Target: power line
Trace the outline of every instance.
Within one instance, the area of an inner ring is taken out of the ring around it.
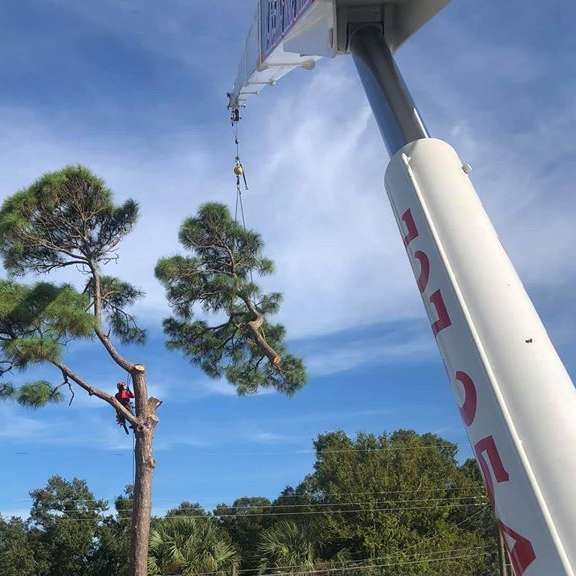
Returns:
[[[392,555],[380,556],[371,558],[352,561],[345,561],[349,563],[354,563],[378,560],[393,556],[398,556],[406,554],[408,550],[423,546],[424,544],[432,542],[436,538],[442,534],[436,534],[431,537],[429,532],[424,539],[403,549],[403,550]],[[483,508],[472,515],[466,518],[462,521],[452,526],[453,529],[461,526],[467,522],[472,520],[484,511]],[[470,550],[475,549],[485,549],[495,546],[492,544],[487,544],[483,546],[469,548]],[[462,549],[460,550],[456,550],[450,551],[446,550],[442,551],[432,552],[432,554],[438,554],[446,552],[458,552],[469,549]],[[254,570],[252,569],[243,569],[239,572]],[[261,556],[252,556],[251,559],[257,559]],[[280,568],[292,568],[289,566],[281,566]],[[414,555],[418,555],[418,552],[411,554]],[[199,574],[198,576],[203,576]]]
[[[352,567],[363,567],[361,566],[351,566],[354,565],[361,564],[367,562],[372,562],[406,555],[406,549],[390,554],[360,559],[352,560],[346,560],[342,561],[342,565],[349,565]],[[486,544],[486,545],[457,549],[432,551],[427,554],[426,559],[434,558],[438,554],[466,552],[474,550],[483,550],[494,547],[494,544]],[[280,566],[275,566],[274,569],[288,569],[293,568],[293,566],[287,565],[282,565]],[[242,560],[249,559],[261,559],[263,556],[252,556],[248,557],[242,556]],[[239,573],[246,572],[253,572],[255,568],[247,568],[238,570]],[[195,575],[198,576],[209,576],[219,572],[206,572]],[[419,554],[410,554],[413,556]],[[332,560],[327,560],[325,561],[329,562]]]
[[[460,450],[460,447],[456,445],[436,444],[428,444],[430,445],[406,447],[396,446],[369,448],[350,448],[317,450],[311,449],[286,450],[270,452],[256,451],[231,451],[223,448],[221,452],[203,452],[201,447],[195,447],[194,449],[198,455],[209,456],[222,456],[224,451],[228,456],[247,456],[251,455],[260,456],[275,456],[294,455],[313,454],[322,455],[336,453],[368,453],[391,452],[397,451],[406,452],[416,452],[420,450],[433,450],[452,449]],[[118,457],[123,456],[128,449],[121,452],[111,452],[109,456]],[[31,456],[33,452],[28,452],[25,454],[15,454]],[[42,452],[49,452],[49,450],[45,450]]]
[[[351,567],[335,568],[327,568],[315,570],[303,571],[277,572],[261,575],[262,576],[302,576],[310,574],[322,574],[328,572],[341,572],[361,569],[380,568],[416,564],[443,562],[448,562],[471,558],[477,558],[479,554],[472,554],[474,555],[454,556],[447,556],[443,558],[428,558],[417,560],[381,564],[359,565]],[[479,555],[482,556],[488,556],[489,552]]]
[[[282,456],[288,454],[294,455],[297,454],[314,454],[321,456],[328,454],[359,453],[369,453],[392,452],[400,451],[401,452],[416,452],[420,450],[436,450],[449,449],[458,451],[460,447],[440,444],[432,445],[405,447],[395,446],[371,448],[353,448],[331,449],[316,450],[312,449],[285,450],[274,452],[250,451],[243,452],[241,451],[230,451],[226,450],[226,455],[242,455],[240,456],[250,455],[265,456],[278,455]],[[201,455],[221,456],[222,452],[202,452],[200,448],[197,452]]]
[[[313,515],[324,515],[349,514],[367,512],[393,512],[402,513],[407,511],[422,510],[429,510],[441,508],[487,507],[489,503],[468,503],[464,504],[443,504],[435,506],[402,507],[388,508],[382,508],[366,507],[350,510],[330,510],[310,511],[288,512],[268,512],[243,514],[240,518],[259,517],[271,517]],[[217,514],[213,513],[209,515],[177,515],[167,517],[169,518],[189,518],[207,520],[211,520],[219,518],[239,518],[237,514]],[[53,519],[65,521],[91,521],[94,519],[64,517],[66,516],[60,516]],[[131,517],[125,513],[120,513],[115,516],[121,519]]]
[[[337,506],[359,506],[369,504],[365,502],[340,502],[320,503],[298,504],[282,504],[243,506],[221,506],[225,509],[237,511],[250,510],[258,508],[311,508]],[[451,501],[470,500],[486,500],[485,496],[471,496],[469,497],[459,497],[453,498],[449,497],[441,498],[416,499],[398,500],[378,500],[372,504],[380,505],[388,503],[407,503],[430,502],[442,502],[447,500]]]
[[[330,492],[322,494],[325,497],[332,497],[364,495],[368,496],[373,495],[396,494],[419,494],[443,492],[449,491],[452,488],[428,488],[430,489],[400,490],[368,491],[350,492]],[[220,502],[229,498],[236,498],[237,500],[245,498],[267,498],[262,496],[257,496],[253,497],[249,496],[240,497],[232,496],[206,496],[202,499],[213,501]],[[307,495],[301,494],[278,495],[277,499],[286,499],[303,498]],[[184,502],[190,502],[187,500],[181,500],[177,501],[159,498],[154,498],[155,503],[161,502],[164,503],[169,502],[178,505]],[[124,502],[130,502],[134,500],[118,495],[113,497],[103,498],[100,500],[111,501],[120,499]],[[22,502],[35,500],[31,497],[9,501],[13,502]],[[86,501],[82,498],[67,498],[66,502]],[[469,497],[484,497],[485,493],[478,493]],[[270,506],[274,505],[274,501],[270,500],[271,504],[261,506]]]
[[[387,500],[379,499],[371,503],[364,501],[342,502],[315,502],[296,504],[285,504],[279,503],[259,504],[235,506],[234,505],[218,504],[223,508],[235,512],[247,510],[253,510],[271,508],[318,508],[334,506],[364,506],[369,504],[376,505],[380,505],[388,503],[414,503],[455,501],[470,500],[481,500],[486,501],[486,495],[472,495],[470,496],[449,496],[434,498],[398,499]],[[84,510],[99,510],[100,506],[95,505],[91,507],[84,507]],[[123,502],[133,502],[133,498],[129,500],[123,500]],[[178,502],[176,508],[184,502]],[[70,500],[66,502],[74,502]]]
[[[432,534],[433,530],[431,530],[425,538],[419,542],[412,545],[408,548],[414,548],[419,547],[427,543],[434,541],[440,534]],[[453,529],[461,527],[464,524],[474,519],[486,510],[482,508],[470,516],[467,517],[463,520],[452,526]]]

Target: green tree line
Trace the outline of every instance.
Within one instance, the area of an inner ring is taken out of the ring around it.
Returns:
[[[151,576],[263,576],[267,575],[434,576],[486,576],[494,574],[497,563],[497,546],[495,524],[475,461],[458,462],[456,445],[436,435],[403,430],[388,434],[360,434],[353,438],[341,431],[320,435],[315,442],[316,459],[313,470],[296,487],[288,487],[275,499],[250,496],[206,510],[196,503],[184,502],[161,517],[153,516],[149,542],[148,569]],[[131,486],[111,505],[94,497],[85,481],[50,477],[45,487],[31,491],[32,504],[28,520],[0,518],[0,574],[6,576],[127,576],[133,491]]]

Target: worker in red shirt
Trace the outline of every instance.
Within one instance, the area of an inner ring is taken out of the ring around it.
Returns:
[[[117,385],[118,391],[115,395],[115,397],[125,408],[131,412],[133,412],[131,401],[134,397],[134,395],[124,382],[120,381]],[[116,416],[116,420],[119,425],[123,427],[128,436],[129,432],[126,424],[126,420],[125,416],[121,412],[117,412]]]

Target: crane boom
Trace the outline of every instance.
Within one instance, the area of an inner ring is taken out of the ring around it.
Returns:
[[[233,89],[229,94],[231,108],[238,108],[251,96],[259,94],[264,87],[273,85],[284,76],[293,70],[300,67],[310,70],[314,68],[316,61],[323,57],[331,58],[348,52],[348,26],[358,25],[357,18],[387,21],[389,46],[394,51],[447,4],[451,0],[386,0],[257,0],[257,8],[247,35]]]
[[[576,576],[576,500],[573,486],[576,479],[576,390],[472,186],[466,167],[448,144],[430,137],[392,56],[397,48],[447,4],[449,0],[259,0],[257,18],[250,32],[239,73],[229,104],[236,110],[246,98],[300,65],[311,69],[318,58],[351,52],[391,158],[386,173],[386,188],[440,353],[451,381],[463,421],[517,576]]]

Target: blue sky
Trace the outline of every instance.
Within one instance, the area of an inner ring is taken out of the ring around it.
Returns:
[[[247,495],[273,496],[312,470],[312,440],[318,433],[336,430],[381,432],[404,428],[437,432],[469,449],[383,189],[386,154],[350,58],[322,62],[314,72],[297,71],[250,103],[241,127],[242,154],[251,188],[246,197],[247,222],[261,232],[278,271],[264,286],[286,293],[280,320],[287,326],[294,351],[304,356],[310,371],[310,384],[291,400],[273,393],[238,399],[227,383],[211,381],[163,346],[160,322],[167,312],[162,290],[152,275],[157,258],[177,252],[177,226],[204,201],[234,202],[233,143],[225,106],[254,6],[253,0],[101,0],[97,3],[72,0],[0,0],[0,198],[4,198],[43,173],[71,163],[85,163],[107,181],[120,200],[133,196],[141,205],[142,219],[109,271],[142,287],[147,294],[137,313],[151,333],[146,348],[126,351],[147,364],[154,393],[164,399],[157,437],[156,510],[160,512],[187,498],[209,507]],[[398,60],[431,133],[449,141],[473,167],[473,181],[572,375],[576,369],[574,225],[576,146],[573,135],[576,113],[573,24],[576,8],[565,2],[529,3],[518,0],[494,3],[457,0],[398,53]],[[131,443],[116,426],[109,408],[78,393],[71,409],[64,405],[34,412],[9,404],[0,404],[1,514],[23,514],[29,506],[28,490],[42,486],[51,474],[84,478],[99,497],[114,498],[132,478]],[[85,343],[70,348],[68,362],[96,384],[111,391],[120,374],[99,351]]]

